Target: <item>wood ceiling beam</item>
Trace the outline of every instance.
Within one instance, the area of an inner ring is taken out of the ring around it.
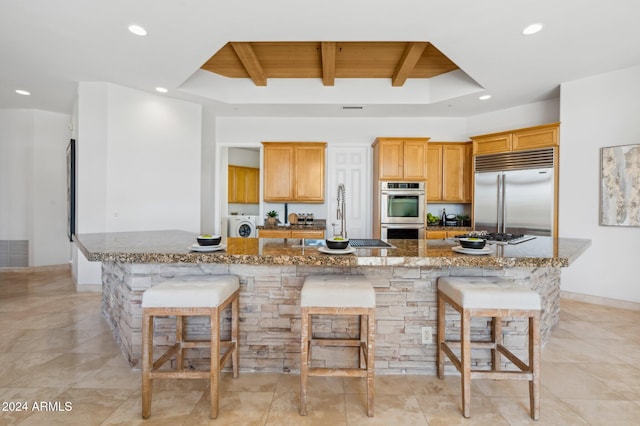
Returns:
[[[392,86],[396,87],[404,85],[406,80],[417,63],[426,47],[430,43],[426,42],[409,42],[398,65],[392,78]]]
[[[267,77],[262,66],[251,45],[249,42],[230,42],[231,45],[250,77],[256,86],[267,86]]]
[[[322,73],[323,86],[334,86],[335,82],[336,66],[336,42],[321,42]]]

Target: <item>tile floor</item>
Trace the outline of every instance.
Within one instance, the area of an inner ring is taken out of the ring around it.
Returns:
[[[375,418],[366,417],[362,379],[311,378],[309,412],[305,418],[298,415],[298,374],[244,373],[235,381],[226,373],[222,381],[220,416],[214,421],[208,419],[209,402],[206,381],[155,381],[151,418],[144,422],[140,416],[140,372],[131,370],[122,357],[100,312],[100,295],[96,293],[76,293],[67,270],[54,270],[33,272],[0,272],[0,425],[133,425],[137,424],[198,425],[204,424],[233,425],[453,425],[457,424],[490,425],[633,425],[640,421],[640,312],[618,309],[562,299],[561,323],[543,350],[541,420],[534,423],[528,416],[527,384],[519,382],[474,381],[471,420],[460,417],[459,377],[447,377],[444,381],[432,376],[376,376]],[[28,403],[25,411],[17,411],[16,402]]]

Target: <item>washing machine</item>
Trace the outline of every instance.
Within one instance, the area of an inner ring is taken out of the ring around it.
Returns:
[[[257,216],[245,215],[235,215],[228,217],[228,237],[256,238],[257,236],[256,226]]]

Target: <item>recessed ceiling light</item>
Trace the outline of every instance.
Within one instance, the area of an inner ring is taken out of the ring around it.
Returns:
[[[167,93],[168,91],[169,90],[163,87],[157,87],[154,89],[158,92],[163,93]]]
[[[21,95],[28,96],[31,94],[30,92],[25,90],[19,89],[18,89],[14,91],[16,92],[16,93]]]
[[[530,25],[523,29],[522,34],[525,35],[531,35],[536,33],[542,30],[543,26],[543,24],[539,23],[533,23],[535,24],[530,24]]]
[[[147,31],[142,27],[138,25],[133,24],[128,27],[129,31],[134,34],[140,36],[145,36],[147,35]]]
[[[491,98],[491,95],[485,94],[487,95],[482,95],[477,99],[482,100],[487,100]]]

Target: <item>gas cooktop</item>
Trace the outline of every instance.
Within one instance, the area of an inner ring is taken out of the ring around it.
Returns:
[[[502,245],[511,244],[517,244],[537,238],[531,235],[520,234],[506,233],[490,233],[482,231],[478,232],[473,232],[466,234],[456,235],[453,239],[466,238],[481,238],[487,240],[487,243],[492,244],[498,244]]]

